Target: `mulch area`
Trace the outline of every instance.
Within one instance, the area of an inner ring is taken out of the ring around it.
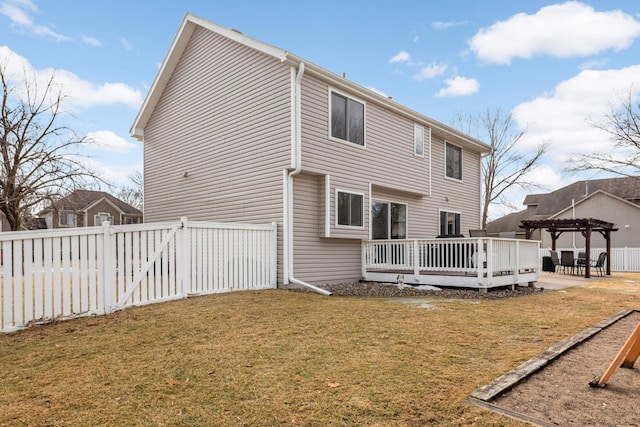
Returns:
[[[354,283],[329,284],[320,286],[338,296],[371,297],[436,297],[452,299],[497,299],[514,298],[533,294],[534,293],[541,292],[541,288],[516,286],[514,290],[510,288],[494,289],[490,289],[486,292],[480,291],[476,289],[444,288],[440,290],[432,290],[417,286],[406,285],[402,288],[394,284],[390,284],[369,282],[358,282]]]

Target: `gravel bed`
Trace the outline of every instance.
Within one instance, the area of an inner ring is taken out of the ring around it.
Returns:
[[[519,297],[541,292],[542,288],[517,286],[513,291],[509,288],[498,289],[491,289],[486,292],[481,292],[475,289],[443,288],[440,290],[433,290],[407,285],[401,288],[394,284],[390,284],[369,282],[357,282],[355,283],[327,284],[318,287],[327,290],[338,296],[377,297],[417,297],[422,296],[461,299],[502,299]]]

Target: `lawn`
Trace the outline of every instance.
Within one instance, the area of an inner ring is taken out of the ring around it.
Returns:
[[[475,389],[558,342],[626,308],[640,308],[640,274],[629,274],[561,291],[551,291],[509,300],[456,300],[432,299],[433,309],[376,299],[339,297],[280,290],[227,293],[129,309],[111,315],[56,323],[0,336],[0,425],[68,426],[89,425],[152,425],[156,426],[199,425],[302,425],[306,426],[343,425],[475,425],[516,426],[524,424],[464,403],[465,398]]]

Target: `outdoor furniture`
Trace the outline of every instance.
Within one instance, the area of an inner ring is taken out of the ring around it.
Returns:
[[[576,267],[578,271],[578,274],[581,274],[581,271],[585,268],[586,262],[586,252],[579,252],[576,261]]]
[[[602,276],[604,276],[605,275],[604,270],[605,263],[607,258],[607,252],[601,252],[598,257],[595,263],[591,265],[593,266],[598,274]]]
[[[574,255],[573,251],[561,251],[560,261],[560,265],[565,273],[566,273],[567,269],[570,269],[571,273],[572,274],[573,274],[575,267],[575,262]]]
[[[469,236],[473,238],[474,237],[487,237],[487,233],[486,229],[470,229],[469,232]]]
[[[560,267],[560,261],[558,256],[557,251],[553,250],[550,251],[550,255],[553,265],[553,272],[559,271],[558,270],[559,265]]]

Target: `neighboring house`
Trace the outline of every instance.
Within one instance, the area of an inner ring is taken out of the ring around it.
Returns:
[[[505,216],[487,224],[487,231],[490,236],[515,237],[524,237],[524,230],[519,227],[521,220],[526,219],[593,218],[613,223],[620,230],[611,234],[611,247],[640,247],[640,177],[622,177],[605,179],[579,181],[546,194],[534,194],[526,196],[524,203],[526,209]],[[584,239],[580,233],[563,233],[557,242],[557,247],[574,247],[584,247]],[[542,247],[551,247],[551,237],[547,231],[537,232],[531,237],[542,241]],[[598,233],[593,233],[591,247],[604,247],[606,240]]]
[[[361,279],[361,240],[373,239],[433,238],[440,235],[455,236],[480,227],[480,157],[491,150],[487,145],[366,88],[285,51],[187,13],[131,129],[131,134],[144,142],[145,218],[147,222],[174,220],[181,215],[196,220],[278,224],[278,284],[322,283]]]
[[[39,213],[39,216],[45,220],[47,228],[87,227],[100,225],[105,221],[109,221],[114,225],[142,223],[144,213],[106,192],[89,190],[76,190],[57,201]]]

